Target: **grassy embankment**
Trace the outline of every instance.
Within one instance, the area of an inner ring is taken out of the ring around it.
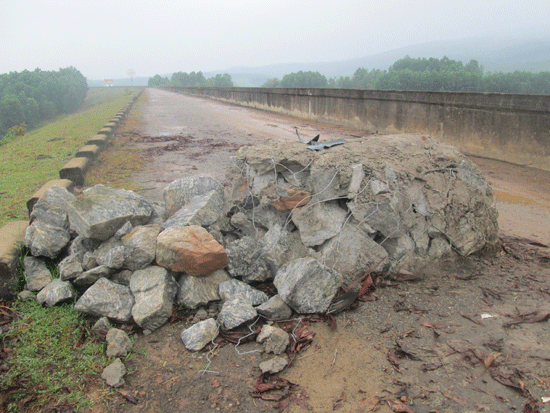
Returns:
[[[89,397],[89,387],[104,386],[98,376],[108,361],[104,354],[104,343],[90,340],[86,331],[86,317],[74,310],[72,303],[52,308],[44,308],[37,303],[16,301],[12,304],[0,305],[0,312],[5,320],[13,318],[13,322],[2,327],[9,330],[0,341],[0,354],[10,368],[0,375],[0,411],[27,411],[31,412],[52,411],[87,411],[93,404]],[[27,219],[26,202],[34,192],[49,180],[58,178],[59,170],[87,140],[131,98],[124,89],[99,89],[90,89],[87,100],[78,113],[65,117],[16,139],[0,147],[0,225],[15,219]],[[103,152],[101,159],[91,172],[96,183],[106,183],[109,179],[114,186],[127,184],[132,168],[139,168],[141,159],[138,153],[131,153],[124,148],[125,138],[116,138],[108,151]],[[121,130],[136,128],[139,117],[135,113],[124,122]],[[52,274],[55,278],[59,274],[54,267]]]
[[[105,89],[98,88],[90,90],[83,107],[88,109],[62,118],[0,146],[0,226],[14,220],[24,220],[28,218],[26,207],[26,201],[44,184],[50,180],[59,178],[59,171],[62,167],[84,144],[93,135],[129,101],[131,97],[125,89]]]

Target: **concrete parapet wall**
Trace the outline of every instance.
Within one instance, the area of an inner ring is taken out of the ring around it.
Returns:
[[[532,166],[550,171],[550,95],[531,95],[484,93],[431,92],[341,89],[251,88],[215,88],[209,87],[189,88],[168,87],[164,89],[180,93],[202,96],[246,106],[307,118],[360,128],[372,133],[426,133],[452,144],[465,153]]]

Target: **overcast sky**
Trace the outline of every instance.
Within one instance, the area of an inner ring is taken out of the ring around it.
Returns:
[[[221,70],[237,66],[258,66],[278,63],[335,61],[366,56],[404,46],[436,40],[457,39],[485,34],[509,36],[542,35],[546,37],[550,34],[550,0],[413,0],[409,1],[373,0],[166,0],[0,0],[0,73],[28,69],[57,70],[62,67],[74,66],[88,79],[119,78],[126,77],[130,68],[134,69],[137,76],[151,76],[162,73]]]

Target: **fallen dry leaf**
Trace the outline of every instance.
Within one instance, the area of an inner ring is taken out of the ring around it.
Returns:
[[[530,312],[532,313],[523,314],[516,317],[511,321],[503,324],[503,327],[525,323],[536,323],[546,321],[550,318],[550,313],[546,313],[540,314],[537,312]]]
[[[136,404],[138,403],[137,392],[135,391],[117,390],[117,392],[123,396],[130,402],[134,404]]]
[[[399,401],[397,400],[389,400],[387,401],[388,405],[393,412],[404,413],[415,413],[414,410],[410,409],[410,408]]]
[[[487,357],[485,358],[484,363],[487,369],[488,368],[489,368],[500,354],[501,353],[492,353]]]

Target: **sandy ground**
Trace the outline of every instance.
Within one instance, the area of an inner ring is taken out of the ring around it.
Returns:
[[[502,248],[494,256],[469,258],[453,264],[443,263],[440,268],[429,268],[409,279],[394,277],[376,278],[372,301],[359,303],[356,307],[336,317],[337,329],[312,317],[299,317],[282,325],[291,330],[305,326],[316,335],[308,348],[296,355],[294,364],[279,375],[297,386],[286,385],[290,395],[278,405],[273,391],[264,393],[270,400],[250,397],[260,373],[258,363],[270,358],[253,342],[237,346],[230,344],[210,352],[191,353],[185,350],[179,336],[194,320],[194,313],[175,310],[172,322],[148,336],[138,335],[135,355],[125,363],[130,371],[123,389],[102,397],[95,410],[99,412],[200,412],[223,411],[246,412],[273,411],[274,407],[291,412],[315,411],[378,412],[459,412],[550,411],[541,398],[550,396],[550,334],[547,321],[550,317],[550,257],[547,249],[537,244],[550,244],[550,173],[538,170],[480,158],[471,158],[485,173],[497,192]],[[296,140],[295,126],[306,139],[321,133],[321,140],[343,139],[368,139],[362,131],[304,120],[148,88],[148,102],[134,108],[144,123],[135,144],[151,157],[147,169],[134,177],[150,200],[162,200],[162,188],[175,179],[192,175],[207,175],[222,180],[230,157],[239,147],[277,140]]]

